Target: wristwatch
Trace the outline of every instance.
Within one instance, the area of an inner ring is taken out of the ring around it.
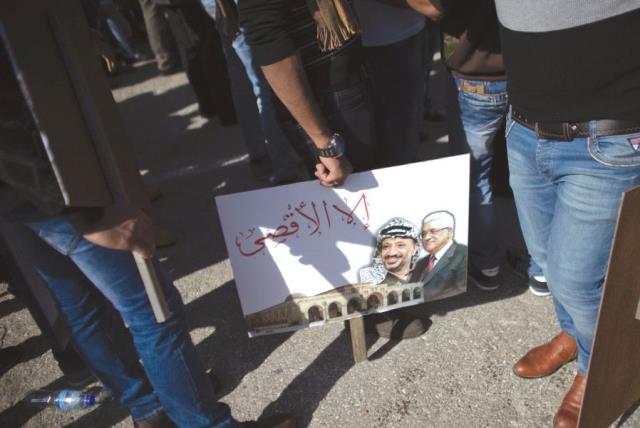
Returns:
[[[319,157],[334,158],[338,158],[344,155],[346,146],[344,138],[339,133],[334,133],[331,138],[329,146],[321,149],[316,147],[316,155]]]

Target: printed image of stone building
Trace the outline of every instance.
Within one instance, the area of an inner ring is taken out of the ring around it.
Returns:
[[[321,325],[328,322],[341,321],[365,314],[376,312],[382,312],[404,306],[414,305],[423,302],[423,286],[419,283],[398,284],[393,285],[383,284],[374,285],[370,284],[359,284],[342,286],[314,296],[290,296],[284,302],[246,316],[245,321],[251,336],[296,330],[304,327]]]

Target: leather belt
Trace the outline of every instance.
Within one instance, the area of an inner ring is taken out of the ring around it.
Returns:
[[[511,115],[513,120],[534,131],[539,138],[556,140],[561,141],[571,141],[577,137],[588,137],[590,134],[590,122],[538,122],[528,119],[521,113],[513,109]],[[640,121],[616,120],[596,120],[596,136],[603,136],[620,135],[640,132]]]

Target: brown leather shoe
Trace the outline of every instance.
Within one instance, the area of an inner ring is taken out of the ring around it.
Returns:
[[[525,378],[535,378],[547,376],[553,373],[565,364],[576,358],[577,354],[577,344],[575,338],[563,332],[562,332],[549,341],[542,345],[536,347],[527,352],[513,367],[513,371],[517,376]]]
[[[566,394],[554,418],[553,423],[554,428],[573,428],[577,427],[578,419],[585,391],[586,383],[586,377],[577,372],[577,374],[572,385]]]
[[[178,428],[164,412],[160,412],[152,417],[138,422],[134,422],[134,428]]]

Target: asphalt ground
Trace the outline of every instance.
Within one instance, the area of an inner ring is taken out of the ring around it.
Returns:
[[[358,364],[353,363],[349,333],[340,324],[285,334],[248,339],[213,199],[217,195],[264,187],[253,180],[238,127],[222,128],[217,120],[200,119],[193,94],[183,73],[160,77],[149,62],[111,80],[115,98],[122,113],[146,181],[160,186],[165,194],[150,210],[157,222],[178,233],[180,240],[174,247],[157,251],[162,264],[184,297],[191,335],[207,368],[211,368],[223,381],[222,401],[229,404],[236,419],[247,420],[286,411],[299,417],[302,427],[551,427],[553,416],[577,369],[572,362],[550,377],[527,381],[514,376],[510,366],[531,347],[547,340],[558,331],[550,298],[533,297],[524,281],[504,265],[500,275],[502,287],[494,292],[483,292],[470,286],[466,295],[414,307],[410,310],[429,321],[429,330],[420,338],[398,342],[367,337],[369,361]],[[0,427],[126,427],[132,424],[125,409],[111,401],[84,411],[60,412],[53,409],[42,410],[25,405],[23,399],[32,389],[65,387],[65,382],[44,340],[25,308],[0,284],[0,326],[7,330],[2,346],[19,345],[24,351],[21,361],[0,378]],[[523,248],[512,200],[508,195],[498,196],[502,243],[505,249]],[[447,138],[442,124],[427,124],[428,142],[422,145],[424,156],[441,156],[447,153]],[[436,105],[442,105],[442,70],[438,67],[430,85]],[[640,427],[640,412],[633,409],[613,426]]]

